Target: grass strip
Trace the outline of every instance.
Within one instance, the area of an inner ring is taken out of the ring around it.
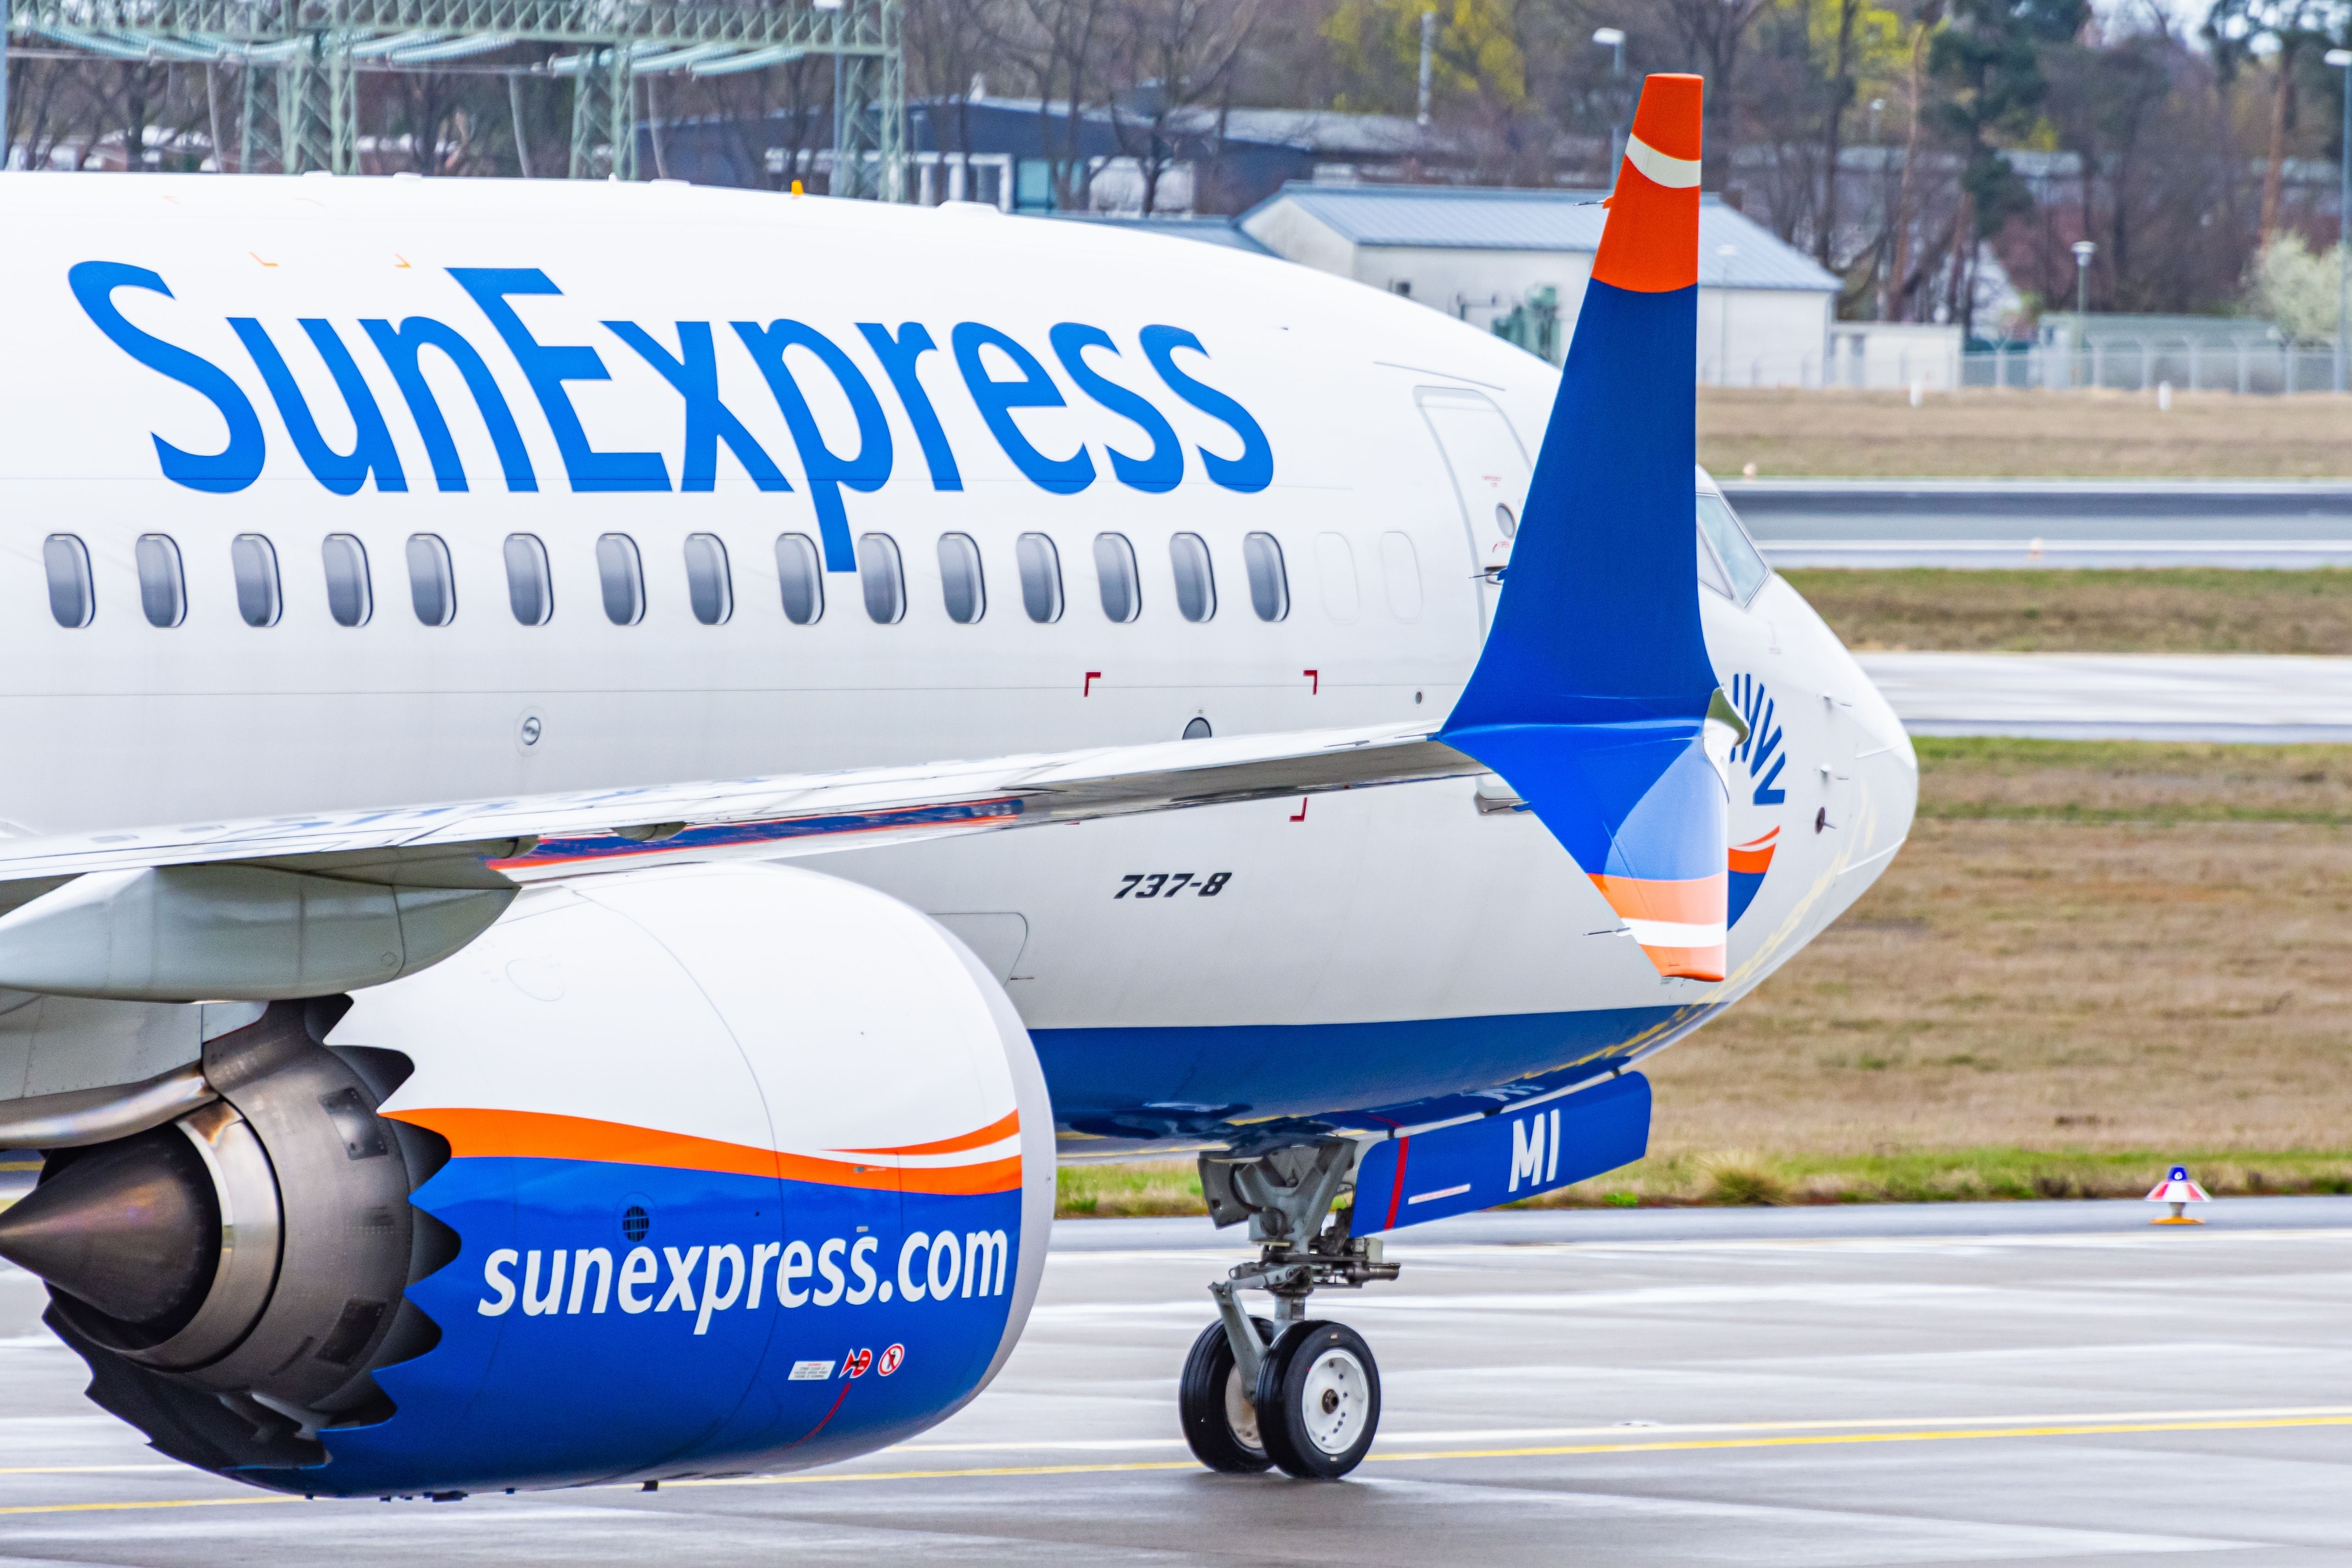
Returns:
[[[1701,386],[1697,394],[1697,452],[1700,462],[1719,477],[1734,477],[1753,462],[1759,477],[2243,479],[2323,479],[2352,475],[2352,398],[2333,395],[2249,396],[2175,389],[2169,411],[2159,411],[2154,390],[2052,392],[1985,388],[1928,393],[1915,408],[1906,391],[1813,390]],[[2204,374],[2228,382],[2234,370],[2210,364]]]
[[[2352,1152],[2231,1150],[2056,1152],[1986,1146],[1850,1155],[1788,1155],[1732,1151],[1654,1156],[1595,1179],[1510,1207],[1535,1208],[1720,1206],[1795,1204],[1914,1203],[2143,1197],[2174,1163],[2183,1163],[2216,1197],[2352,1193]],[[1204,1215],[1197,1175],[1190,1162],[1064,1166],[1059,1173],[1057,1218]]]
[[[1877,569],[1798,568],[1782,574],[1853,649],[1874,650],[2219,654],[2352,655],[2352,569],[2239,570],[2200,568],[1982,571],[1919,567]]]
[[[2077,742],[1983,736],[1914,738],[1922,773],[1917,814],[1924,820],[2008,820],[2165,826],[2220,822],[2266,822],[2336,827],[2352,825],[2352,745],[2307,744],[2278,745],[2117,741]]]

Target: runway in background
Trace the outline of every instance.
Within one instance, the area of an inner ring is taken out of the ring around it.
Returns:
[[[1785,567],[1937,566],[1960,568],[2210,566],[2282,569],[2352,566],[2352,485],[2341,481],[1888,480],[1738,479],[1721,477],[1723,489],[1774,564]]]
[[[2129,739],[2250,742],[2352,742],[2352,658],[2241,655],[1864,652],[1855,658],[1912,732],[1924,735],[1991,734],[2071,740]]]

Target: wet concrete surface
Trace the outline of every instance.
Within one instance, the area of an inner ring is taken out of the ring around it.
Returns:
[[[81,1401],[82,1366],[39,1327],[36,1282],[0,1269],[0,1563],[304,1564],[879,1563],[1693,1564],[2352,1563],[2352,1198],[2221,1201],[2200,1228],[2150,1227],[2148,1205],[2101,1204],[1483,1215],[1397,1236],[1398,1283],[1317,1297],[1316,1312],[1359,1327],[1381,1359],[1387,1410],[1373,1457],[1346,1483],[1213,1476],[1193,1466],[1174,1430],[1174,1373],[1210,1310],[1203,1285],[1240,1252],[1200,1221],[1066,1222],[1026,1340],[997,1384],[963,1413],[912,1443],[854,1464],[790,1477],[395,1504],[284,1500],[159,1459],[127,1428]]]

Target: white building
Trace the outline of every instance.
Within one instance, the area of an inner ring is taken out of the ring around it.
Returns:
[[[1241,228],[1278,256],[1406,296],[1486,327],[1507,321],[1515,310],[1551,289],[1562,325],[1556,352],[1562,354],[1586,287],[1605,215],[1599,192],[1291,183],[1238,219]],[[1708,196],[1702,200],[1696,373],[1702,382],[1741,385],[1821,384],[1839,279],[1737,211]],[[1504,333],[1533,347],[1523,313]]]
[[[1928,392],[1951,391],[1962,384],[1963,348],[1962,329],[1956,324],[1870,321],[1839,322],[1832,331],[1832,353],[1827,384],[1858,388],[1916,388]]]

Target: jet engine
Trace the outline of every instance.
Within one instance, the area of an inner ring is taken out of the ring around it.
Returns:
[[[258,1021],[207,1044],[194,1094],[138,1086],[175,1118],[102,1143],[53,1150],[35,1191],[0,1216],[0,1252],[50,1283],[50,1323],[91,1365],[91,1395],[180,1459],[263,1486],[321,1496],[416,1495],[801,1468],[887,1445],[946,1417],[986,1385],[1019,1338],[1042,1270],[1054,1197],[1053,1119],[1030,1040],[1000,985],[948,931],[882,893],[799,869],[737,865],[650,868],[528,889],[492,929],[438,967],[352,996],[273,1003]]]

